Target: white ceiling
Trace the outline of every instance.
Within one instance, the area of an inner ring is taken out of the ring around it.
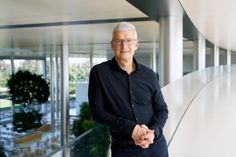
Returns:
[[[108,19],[130,17],[147,17],[145,15],[134,7],[124,0],[91,0],[93,1],[85,0],[59,0],[55,1],[43,0],[37,1],[39,0],[23,0],[19,1],[5,0],[0,0],[0,21],[1,25],[12,24],[22,24],[37,23],[52,22],[80,20]]]
[[[200,33],[204,36],[210,41],[216,45],[223,48],[228,49],[235,51],[236,51],[236,21],[234,16],[236,15],[236,11],[235,7],[236,5],[236,1],[234,0],[179,0],[187,14]]]
[[[4,0],[0,0],[0,48],[7,48],[11,47],[25,49],[32,49],[37,50],[37,47],[43,46],[60,45],[64,42],[67,42],[71,45],[105,43],[110,43],[112,30],[117,23],[109,22],[115,19],[138,18],[146,18],[148,17],[125,0],[94,0],[90,1],[86,0],[59,0],[55,1],[41,0],[40,1],[34,0],[24,0],[18,1]],[[153,21],[143,21],[141,22],[133,22],[139,33],[139,41],[149,41],[158,40],[159,34],[158,35],[159,26],[157,22]],[[100,22],[93,24],[86,24],[55,26],[56,22],[93,21],[97,20]],[[40,27],[24,27],[31,24],[40,24]],[[18,28],[11,29],[2,27],[17,26]],[[53,23],[54,26],[45,26],[45,25]]]
[[[94,44],[109,44],[111,37],[111,33],[116,23],[110,21],[115,19],[138,18],[147,18],[147,16],[125,0],[94,0],[90,1],[86,0],[59,0],[55,1],[41,0],[22,0],[18,1],[6,0],[0,0],[0,56],[8,55],[7,54],[6,48],[17,48],[31,50],[38,52],[42,52],[42,45],[48,47],[56,45],[60,45],[64,42],[76,47],[75,45]],[[236,21],[233,19],[235,2],[232,0],[180,0],[185,10],[194,24],[203,35],[210,41],[221,47],[236,50],[236,31],[233,29],[236,28]],[[139,35],[139,39],[141,42],[152,41],[159,41],[159,24],[154,21],[143,21],[139,22],[132,22],[136,27]],[[89,24],[65,25],[54,25],[59,22],[68,22],[93,21],[98,20],[98,23]],[[40,24],[36,27],[24,27],[32,24]],[[143,46],[141,50],[153,48],[149,46]],[[7,28],[5,27],[16,26],[15,28]],[[53,24],[53,26],[47,26],[47,24]]]

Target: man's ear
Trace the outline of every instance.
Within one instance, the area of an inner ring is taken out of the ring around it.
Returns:
[[[137,50],[139,45],[139,44],[138,40],[135,44],[135,50]]]

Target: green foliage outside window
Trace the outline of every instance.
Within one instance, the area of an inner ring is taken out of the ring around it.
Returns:
[[[20,65],[19,63],[19,67],[16,67],[16,71],[28,71],[34,74],[39,74],[43,72],[41,72],[42,70],[42,66],[41,68],[42,64],[42,60],[24,60]]]
[[[81,105],[81,107],[80,114],[78,119],[74,120],[72,129],[72,133],[77,137],[89,129],[95,126],[96,124],[94,120],[92,119],[91,112],[89,108],[89,106],[87,102],[83,102]]]
[[[96,128],[91,132],[80,140],[75,145],[74,153],[79,156],[82,157],[106,157],[110,141],[110,138],[109,133],[107,128],[103,126],[100,126]],[[89,108],[89,104],[87,102],[83,102],[81,105],[80,115],[78,119],[73,122],[72,133],[73,134],[77,137],[89,129],[93,127],[98,126],[97,125],[93,119],[92,120],[91,112]]]
[[[1,61],[0,64],[0,87],[6,87],[7,85],[7,80],[9,79],[10,73],[10,65],[8,65],[5,61]]]
[[[71,65],[69,71],[70,69],[69,74],[69,82],[70,80],[69,87],[69,93],[72,98],[76,93],[76,84],[79,82],[87,82],[88,80],[90,68],[90,65],[86,63],[81,65],[73,64]]]

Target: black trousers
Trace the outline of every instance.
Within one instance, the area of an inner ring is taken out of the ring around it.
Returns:
[[[168,150],[165,138],[163,135],[160,135],[154,142],[153,144],[149,145],[149,148],[144,149],[139,146],[133,145],[122,145],[114,143],[112,143],[111,148],[112,153],[112,157],[168,157]]]

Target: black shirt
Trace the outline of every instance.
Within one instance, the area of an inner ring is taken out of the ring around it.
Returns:
[[[89,83],[89,102],[92,113],[94,120],[109,127],[112,137],[116,138],[125,139],[131,139],[132,133],[134,128],[136,124],[144,124],[150,128],[150,129],[154,129],[156,133],[161,133],[168,116],[168,111],[167,106],[165,102],[157,80],[157,76],[154,71],[140,64],[134,59],[134,62],[136,66],[136,70],[129,75],[126,71],[122,70],[118,65],[114,57],[112,60],[107,61],[95,66],[91,69]]]

